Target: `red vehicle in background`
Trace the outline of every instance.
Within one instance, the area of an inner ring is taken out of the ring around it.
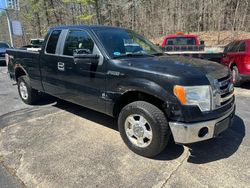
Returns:
[[[246,81],[250,81],[250,39],[245,39],[247,40],[242,40],[234,41],[225,46],[224,52],[224,56],[221,60],[221,64],[228,66],[232,71],[233,77],[233,81],[235,85],[235,86],[239,86],[242,82]]]
[[[175,34],[170,34],[165,37],[162,43],[162,46],[171,45],[199,45],[199,41],[197,36],[192,34],[185,34],[180,32]]]
[[[196,58],[204,59],[217,62],[220,63],[223,55],[222,50],[223,52],[223,49],[218,51],[218,50],[214,51],[214,49],[210,49],[206,48],[205,50],[205,46],[204,41],[200,41],[198,40],[198,36],[193,34],[185,34],[181,32],[177,32],[179,33],[166,35],[161,45],[162,50],[167,54],[170,55],[174,55],[185,56],[189,57]]]
[[[198,37],[197,35],[189,34],[185,34],[181,32],[177,32],[179,33],[167,35],[164,39],[161,45],[161,47],[164,47],[166,51],[200,51],[204,50],[204,41],[199,42]]]

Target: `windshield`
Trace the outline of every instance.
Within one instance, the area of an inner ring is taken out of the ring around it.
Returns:
[[[177,37],[175,38],[171,38],[167,39],[166,44],[167,45],[195,45],[196,43],[195,38],[191,37]]]
[[[0,41],[0,48],[9,48],[8,44],[4,43],[1,43]]]
[[[132,31],[128,30],[118,29],[114,29],[110,28],[112,29],[108,29],[96,30],[95,32],[99,38],[101,42],[105,48],[108,54],[111,58],[115,58],[125,56],[137,55],[140,56],[155,55],[163,53],[159,48],[152,43],[141,36]]]

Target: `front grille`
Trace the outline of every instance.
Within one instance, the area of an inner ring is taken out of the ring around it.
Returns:
[[[232,77],[229,73],[227,76],[219,79],[217,81],[218,84],[217,87],[219,91],[219,95],[220,97],[218,101],[219,104],[215,104],[218,106],[220,106],[220,107],[225,105],[229,103],[232,99],[234,94],[234,90],[232,81]]]

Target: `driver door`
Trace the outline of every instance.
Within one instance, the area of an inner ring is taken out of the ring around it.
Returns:
[[[105,68],[102,54],[89,33],[84,30],[76,30],[68,30],[65,36],[65,41],[61,46],[60,55],[58,59],[58,70],[60,73],[60,87],[61,85],[60,97],[64,99],[81,105],[90,108],[103,112],[105,112],[105,102],[102,98],[102,95],[105,91],[106,79]],[[99,59],[96,63],[90,60],[83,63],[74,63],[73,53],[80,50],[87,52],[91,54],[95,54],[99,55]]]

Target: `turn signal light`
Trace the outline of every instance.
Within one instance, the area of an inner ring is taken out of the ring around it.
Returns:
[[[176,85],[175,87],[174,85],[174,93],[177,98],[178,98],[181,103],[185,105],[187,103],[185,95],[185,91],[184,87]]]

